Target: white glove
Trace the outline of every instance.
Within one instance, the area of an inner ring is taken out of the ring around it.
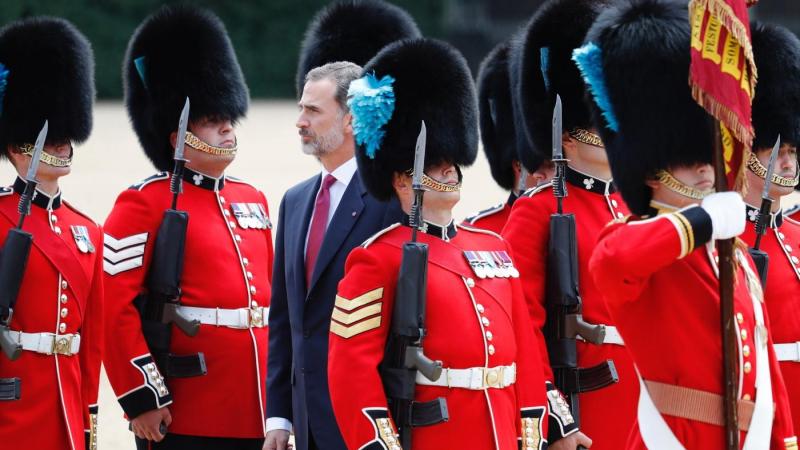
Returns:
[[[712,224],[712,240],[720,240],[729,239],[738,236],[745,230],[746,220],[746,207],[741,196],[738,192],[728,191],[726,192],[714,193],[707,196],[702,200],[701,207],[708,213],[711,218]]]

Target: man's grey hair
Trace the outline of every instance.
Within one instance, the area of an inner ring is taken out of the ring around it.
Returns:
[[[316,81],[327,79],[331,80],[336,86],[335,98],[343,113],[350,112],[347,103],[347,95],[350,83],[361,76],[362,68],[356,64],[349,62],[340,61],[326,64],[315,68],[308,72],[305,78],[305,82]]]

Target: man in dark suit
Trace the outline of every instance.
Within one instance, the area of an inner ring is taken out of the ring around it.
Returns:
[[[343,277],[345,261],[351,250],[385,227],[402,219],[402,211],[396,201],[388,204],[380,202],[368,194],[357,171],[352,120],[346,101],[350,82],[362,76],[361,67],[386,45],[399,39],[419,37],[419,30],[409,14],[397,6],[377,0],[335,1],[319,11],[309,25],[301,50],[297,73],[300,114],[297,123],[304,153],[315,156],[322,164],[322,172],[290,188],[282,199],[275,239],[275,255],[271,307],[269,318],[269,349],[267,384],[267,435],[263,450],[286,450],[290,431],[294,429],[297,450],[344,450],[345,446],[332,411],[327,376],[328,339],[331,316],[339,280]]]
[[[289,189],[281,202],[276,237],[273,294],[269,318],[270,340],[267,385],[267,437],[264,449],[284,449],[290,430],[294,426],[297,448],[302,449],[345,449],[344,443],[335,422],[329,396],[327,377],[328,332],[338,281],[342,278],[346,258],[350,251],[378,231],[400,219],[399,205],[380,202],[367,193],[356,171],[351,117],[346,105],[347,85],[362,74],[360,67],[352,63],[338,62],[325,65],[309,72],[300,105],[301,111],[297,124],[302,139],[304,152],[316,156],[322,164],[322,172]]]

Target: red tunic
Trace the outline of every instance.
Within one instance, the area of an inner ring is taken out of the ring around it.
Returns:
[[[415,401],[429,401],[439,397],[446,398],[450,418],[448,422],[412,429],[413,450],[445,449],[517,450],[521,419],[530,418],[526,433],[530,447],[538,450],[543,447],[542,432],[546,427],[544,378],[537,346],[530,344],[533,339],[520,284],[516,278],[478,278],[465,257],[464,250],[507,251],[506,244],[495,234],[482,230],[459,227],[457,233],[448,240],[420,232],[419,241],[429,245],[426,321],[428,335],[423,340],[425,354],[434,360],[441,360],[446,369],[491,368],[516,364],[517,376],[514,385],[474,390],[422,385],[416,387]],[[384,347],[389,331],[403,243],[410,239],[411,228],[397,224],[383,231],[352,252],[347,260],[344,279],[340,282],[331,327],[328,370],[332,403],[337,422],[349,449],[394,448],[391,439],[377,432],[381,427],[373,418],[376,410],[386,416],[387,403],[378,367],[384,356]]]
[[[102,231],[96,223],[61,200],[59,195],[51,199],[38,191],[23,229],[33,235],[33,243],[22,284],[10,325],[11,330],[29,333],[80,334],[79,354],[68,355],[46,354],[23,350],[18,360],[12,361],[0,353],[0,378],[17,377],[21,379],[21,399],[0,402],[0,448],[16,449],[59,450],[67,449],[82,450],[89,441],[89,433],[96,425],[98,387],[103,339]],[[0,189],[0,246],[4,243],[9,229],[16,226],[19,216],[17,209],[19,197],[10,187]],[[82,252],[78,247],[74,232],[81,230],[73,227],[84,227],[95,251]],[[24,188],[24,182],[18,178],[16,186]]]
[[[160,391],[157,376],[151,377],[143,366],[153,361],[141,330],[140,318],[132,300],[143,291],[157,231],[164,211],[171,206],[168,173],[160,173],[121,193],[104,226],[106,237],[105,285],[109,300],[107,307],[108,313],[107,346],[115,349],[106,355],[104,360],[109,379],[127,416],[131,418],[158,407],[169,405],[173,420],[169,430],[177,434],[239,438],[257,438],[265,436],[265,382],[268,341],[267,328],[253,327],[240,329],[203,324],[195,337],[189,337],[173,326],[172,330],[171,353],[179,355],[204,354],[208,373],[203,376],[172,378],[167,381],[168,389]],[[188,212],[189,217],[183,273],[181,280],[181,305],[193,307],[235,309],[269,306],[273,255],[271,229],[243,228],[235,215],[245,204],[260,205],[268,215],[267,203],[263,194],[252,186],[230,177],[218,180],[186,170],[183,193],[178,199],[178,209]]]
[[[604,229],[590,264],[593,277],[603,292],[610,312],[621,333],[643,379],[700,390],[721,395],[723,390],[719,298],[719,286],[713,252],[707,244],[711,235],[711,219],[700,207],[692,207],[677,212],[660,215],[653,219],[627,223],[617,222]],[[741,264],[737,269],[734,296],[734,309],[737,314],[736,326],[739,337],[739,398],[757,400],[755,386],[759,349],[754,343],[756,319],[752,295],[760,298],[760,287],[755,274],[748,279]],[[789,448],[794,438],[786,392],[769,338],[767,348],[775,410],[770,448],[774,450]],[[687,449],[724,449],[724,433],[720,426],[674,416],[662,414],[663,419],[677,439]],[[653,423],[642,424],[637,421],[625,449],[646,449],[640,429],[652,429]],[[751,260],[739,249],[740,260],[751,266]],[[745,433],[741,433],[741,444],[745,443]]]
[[[498,234],[501,233],[510,215],[513,204],[518,197],[512,193],[507,201],[496,205],[490,208],[481,211],[474,215],[464,219],[463,224],[472,227],[488,230]]]
[[[624,347],[616,344],[593,345],[577,341],[578,367],[590,367],[610,359],[614,361],[619,377],[619,383],[591,392],[579,394],[580,416],[579,421],[581,430],[592,439],[594,450],[618,450],[623,446],[635,416],[639,386],[631,359]],[[589,261],[601,230],[611,221],[629,214],[626,205],[610,183],[567,169],[568,195],[563,202],[563,212],[575,214],[579,271],[579,287],[583,305],[583,317],[590,323],[597,324],[616,325],[603,300],[602,291],[592,278],[589,269]],[[516,201],[503,234],[514,252],[514,258],[520,270],[523,287],[533,323],[540,330],[546,321],[545,298],[550,215],[557,211],[557,203],[552,191],[553,186],[549,183],[529,191]],[[546,344],[541,338],[541,353],[546,356]]]
[[[784,219],[781,214],[771,215],[770,226],[761,241],[760,248],[769,255],[768,273],[765,297],[770,319],[772,336],[776,344],[800,342],[800,258],[800,224],[789,219]],[[782,361],[780,365],[789,397],[795,430],[800,429],[800,361]],[[758,210],[748,206],[748,225],[742,238],[749,246],[754,245],[756,237],[754,221]]]

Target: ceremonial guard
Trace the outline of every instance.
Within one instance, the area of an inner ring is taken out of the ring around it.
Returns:
[[[332,314],[328,370],[333,410],[348,448],[427,449],[458,448],[497,449],[542,449],[547,421],[543,373],[516,270],[506,243],[493,232],[455,225],[451,210],[460,198],[461,167],[473,163],[477,152],[477,121],[474,88],[465,60],[455,49],[437,40],[405,40],[386,47],[364,67],[363,77],[350,84],[349,103],[353,115],[359,171],[370,193],[381,200],[397,197],[408,217],[372,237],[349,255]]]
[[[798,182],[797,146],[800,141],[800,40],[786,28],[766,24],[752,23],[751,28],[753,50],[759,76],[753,107],[753,123],[755,130],[753,150],[747,164],[746,176],[748,187],[745,197],[748,224],[741,237],[751,247],[756,247],[767,254],[765,296],[776,352],[789,396],[795,431],[800,427],[800,258],[800,225],[784,217],[780,204],[781,198],[792,193]],[[771,163],[772,148],[780,137],[774,158]],[[772,167],[770,182],[765,181],[770,163]],[[759,263],[758,255],[753,258]]]
[[[745,229],[745,205],[737,192],[713,193],[714,173],[712,166],[712,118],[693,100],[687,78],[689,70],[690,30],[686,3],[660,0],[624,0],[602,13],[586,36],[587,44],[575,53],[599,109],[593,114],[606,146],[615,181],[634,216],[612,223],[604,230],[590,262],[591,273],[635,363],[641,385],[637,417],[627,443],[621,449],[721,449],[726,448],[723,406],[723,354],[720,325],[719,267],[714,245],[715,240],[734,238]],[[738,243],[734,250],[733,308],[735,312],[738,425],[743,449],[797,449],[785,388],[772,347],[760,282],[746,250]]]
[[[576,423],[593,440],[593,448],[617,450],[622,447],[634,418],[638,386],[633,365],[603,300],[602,292],[591,277],[588,266],[598,235],[608,222],[625,216],[628,211],[612,180],[603,143],[593,128],[581,74],[572,59],[572,51],[581,44],[588,29],[606,3],[586,0],[550,0],[539,9],[516,42],[513,57],[518,69],[512,72],[512,85],[517,86],[515,110],[518,125],[528,136],[533,151],[520,153],[521,161],[531,170],[551,158],[551,151],[560,153],[557,181],[565,184],[548,183],[528,191],[515,203],[503,234],[513,249],[534,326],[544,329],[541,352],[548,351],[553,371],[548,377],[561,391],[574,410],[551,420],[549,441],[554,442],[559,434],[572,435]],[[551,220],[553,214],[573,216],[571,237],[561,240]],[[568,305],[557,291],[564,284],[577,286],[574,304]],[[581,378],[575,384],[564,380],[578,379],[578,368],[602,368],[587,373],[601,376]],[[560,264],[554,255],[576,253],[574,260]],[[550,390],[551,402],[563,401],[556,390]],[[561,111],[560,123],[553,122],[556,107]],[[572,323],[585,325],[575,332]],[[599,324],[605,324],[605,334],[600,333]],[[564,408],[553,407],[554,415]]]
[[[91,132],[94,95],[94,61],[90,43],[72,24],[59,18],[25,18],[0,29],[0,154],[11,162],[18,175],[12,186],[0,188],[0,340],[3,352],[0,361],[0,446],[7,449],[76,450],[96,448],[97,402],[102,347],[103,319],[102,233],[99,225],[62,199],[58,180],[71,172],[73,144],[85,141]]]
[[[248,105],[248,91],[224,25],[212,12],[187,6],[166,6],[147,18],[132,35],[124,62],[125,103],[134,128],[146,155],[160,172],[121,192],[105,224],[105,286],[109,301],[106,338],[110,351],[104,360],[108,376],[136,436],[139,448],[190,449],[260,449],[265,435],[265,384],[268,335],[266,325],[270,299],[272,256],[271,224],[265,195],[251,185],[223,173],[238,151],[234,124],[244,116]]]
[[[510,193],[506,201],[478,213],[465,219],[463,224],[489,230],[499,234],[507,222],[512,206],[521,193],[530,188],[551,180],[553,175],[552,164],[542,164],[534,173],[530,173],[521,165],[517,152],[516,133],[514,128],[508,60],[510,41],[504,41],[494,48],[481,64],[477,79],[477,87],[480,135],[482,147],[490,167],[492,177],[499,186]]]

